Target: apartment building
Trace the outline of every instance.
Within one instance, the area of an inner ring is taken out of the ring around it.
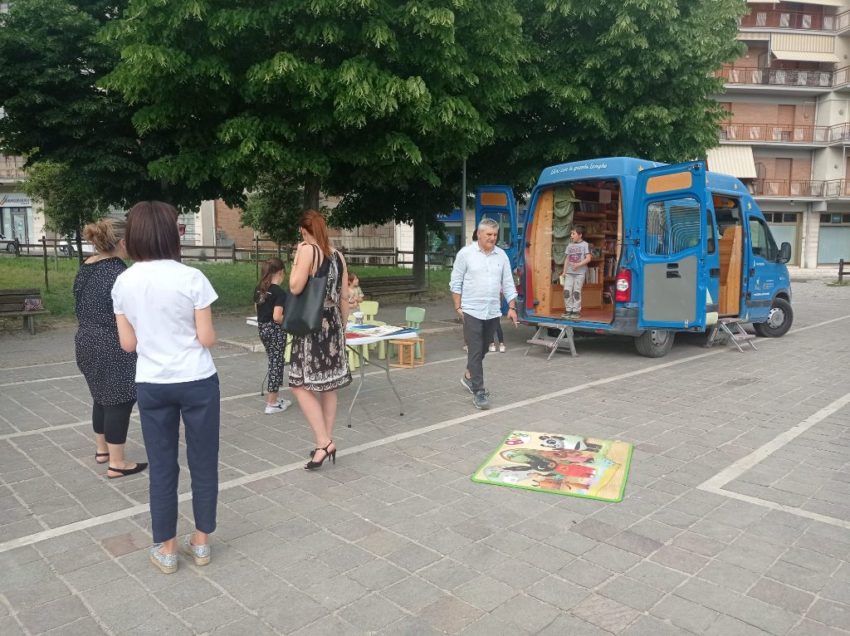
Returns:
[[[791,242],[793,263],[805,268],[836,264],[840,258],[850,259],[850,57],[850,0],[806,0],[794,2],[748,2],[749,14],[740,20],[738,39],[747,47],[742,57],[719,71],[727,90],[717,98],[729,114],[720,129],[720,146],[708,152],[709,168],[732,173],[746,182],[769,221],[777,241]]]

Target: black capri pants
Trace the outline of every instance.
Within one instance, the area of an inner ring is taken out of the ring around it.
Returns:
[[[93,429],[96,434],[104,434],[107,444],[122,444],[126,442],[131,412],[136,400],[114,405],[103,405],[95,402],[93,406],[92,417]]]

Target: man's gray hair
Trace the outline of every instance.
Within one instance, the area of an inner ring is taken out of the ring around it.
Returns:
[[[489,217],[485,217],[480,220],[478,227],[479,231],[484,228],[488,228],[495,229],[498,233],[499,227],[499,223],[495,220]]]

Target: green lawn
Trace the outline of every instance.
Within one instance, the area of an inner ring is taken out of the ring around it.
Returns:
[[[46,291],[44,265],[41,258],[19,258],[2,256],[0,260],[0,289],[17,288],[38,288],[42,290],[45,308],[54,316],[71,318],[74,314],[73,283],[78,267],[78,260],[65,258],[48,258],[48,273],[49,291]],[[219,300],[213,305],[215,313],[244,313],[253,311],[252,294],[257,281],[255,263],[206,262],[188,261],[188,265],[198,268],[208,277],[219,296]],[[440,297],[448,295],[449,269],[429,271],[430,290],[427,296]],[[378,276],[409,275],[410,270],[399,268],[356,266],[358,277],[367,278]]]

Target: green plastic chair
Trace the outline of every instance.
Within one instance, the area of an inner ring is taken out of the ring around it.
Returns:
[[[413,329],[418,333],[425,319],[426,311],[424,308],[416,307],[407,307],[405,313],[405,327]],[[417,341],[415,349],[415,358],[421,358],[421,348],[419,343]],[[394,355],[394,346],[390,344],[389,358]]]

